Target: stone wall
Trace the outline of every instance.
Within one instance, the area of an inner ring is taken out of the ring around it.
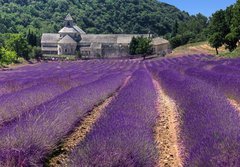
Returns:
[[[108,45],[103,45],[102,48],[103,51],[102,52],[103,57],[108,58],[119,58],[124,57],[128,55],[129,51],[128,47],[124,46],[126,47],[116,44],[106,44]]]

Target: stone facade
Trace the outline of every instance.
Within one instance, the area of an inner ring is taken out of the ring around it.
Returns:
[[[145,37],[149,37],[149,34],[86,34],[82,29],[75,25],[72,18],[70,14],[68,14],[65,19],[65,23],[63,28],[57,34],[47,33],[43,33],[41,41],[41,46],[43,54],[64,55],[75,55],[79,52],[83,57],[91,58],[104,57],[112,57],[110,58],[124,57],[129,55],[129,45],[133,37],[143,36]],[[157,54],[169,48],[169,42],[159,37],[158,38],[154,38],[152,43],[155,54]]]

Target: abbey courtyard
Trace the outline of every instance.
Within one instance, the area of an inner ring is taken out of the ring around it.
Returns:
[[[169,51],[170,45],[168,41],[160,37],[153,37],[149,34],[88,34],[76,25],[75,26],[74,21],[70,14],[68,14],[65,19],[64,23],[64,27],[57,33],[43,33],[41,40],[41,47],[43,54],[48,55],[75,55],[79,54],[82,56],[89,58],[105,57],[108,58],[119,58],[129,56],[129,46],[131,41],[133,37],[138,37],[142,36],[148,38],[152,38],[151,46],[152,45],[153,54],[160,55]]]

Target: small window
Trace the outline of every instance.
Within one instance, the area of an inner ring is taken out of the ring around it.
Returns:
[[[70,27],[70,21],[68,21],[67,24],[68,27]]]

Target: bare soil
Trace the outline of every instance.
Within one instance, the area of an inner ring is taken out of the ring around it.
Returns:
[[[233,107],[238,111],[239,111],[239,116],[240,114],[240,105],[236,100],[232,99],[229,98],[228,100]]]
[[[183,159],[180,152],[184,150],[179,141],[179,131],[180,133],[179,126],[179,116],[177,115],[177,111],[178,109],[175,102],[169,97],[167,96],[157,81],[154,80],[155,89],[156,89],[158,97],[156,107],[157,105],[157,109],[159,112],[159,116],[155,129],[155,138],[157,145],[157,146],[159,153],[159,166],[162,167],[181,167],[183,163]]]
[[[215,48],[212,48],[209,44],[208,42],[199,42],[197,43],[193,43],[184,45],[174,49],[172,53],[167,56],[172,57],[177,57],[185,55],[200,54],[208,54],[215,55],[216,53]],[[226,50],[224,46],[223,46],[218,49],[220,54],[221,53],[226,52]]]

